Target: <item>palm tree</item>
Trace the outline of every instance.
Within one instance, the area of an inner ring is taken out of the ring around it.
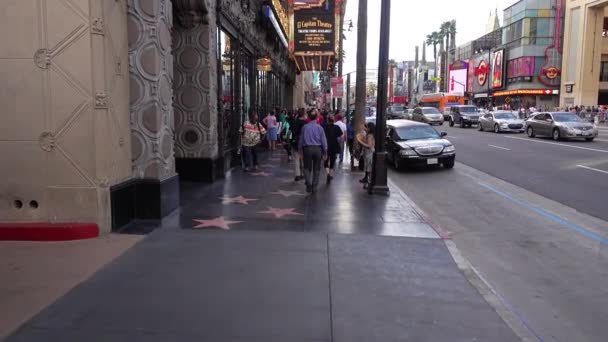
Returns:
[[[438,66],[439,70],[439,76],[441,79],[440,84],[439,91],[446,91],[447,63],[447,57],[448,53],[445,50],[449,50],[450,44],[450,22],[445,22],[441,24],[439,33],[441,38],[440,43],[440,50],[441,62]]]
[[[437,70],[437,45],[439,44],[441,37],[440,39],[440,34],[437,30],[426,36],[426,42],[427,46],[433,46],[433,54],[435,66],[435,70]]]
[[[357,133],[359,129],[364,122],[367,89],[366,85],[367,43],[367,0],[359,0],[357,30],[357,53],[356,57],[357,69],[356,67],[355,111],[353,125],[353,127]]]
[[[455,51],[456,45],[455,40],[457,31],[456,28],[456,20],[451,20],[450,23],[449,29],[450,41],[451,45],[450,46],[449,51],[454,51],[455,54]]]

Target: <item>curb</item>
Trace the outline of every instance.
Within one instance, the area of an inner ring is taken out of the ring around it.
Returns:
[[[0,241],[66,241],[90,239],[99,237],[99,229],[96,223],[54,223],[36,222],[34,223],[0,223]]]
[[[536,335],[526,323],[515,311],[494,289],[471,264],[462,254],[452,239],[449,231],[445,229],[440,225],[436,223],[418,206],[393,182],[389,178],[388,182],[392,192],[399,194],[414,210],[423,220],[433,228],[443,241],[456,265],[465,278],[497,313],[501,318],[517,336],[522,341],[541,341],[540,337]]]

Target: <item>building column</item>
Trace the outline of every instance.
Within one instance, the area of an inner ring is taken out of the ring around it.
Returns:
[[[174,121],[172,96],[173,64],[171,49],[172,6],[171,0],[128,0],[128,13],[127,18],[128,30],[130,93],[130,115],[132,158],[132,179],[112,188],[113,228],[118,229],[134,219],[159,219],[167,215],[179,206],[179,179],[175,171],[174,150]]]
[[[582,41],[580,72],[578,86],[576,86],[577,96],[580,102],[577,104],[588,106],[593,105],[597,105],[598,99],[600,70],[602,50],[602,36],[604,17],[604,9],[595,7],[586,9],[584,16],[583,28],[581,37]]]
[[[177,172],[182,180],[200,182],[211,182],[224,176],[223,160],[219,154],[218,135],[217,38],[218,32],[215,17],[215,6],[214,1],[179,0],[174,2],[175,19],[176,19],[173,35],[175,66],[175,77],[174,86],[176,141],[175,147]]]

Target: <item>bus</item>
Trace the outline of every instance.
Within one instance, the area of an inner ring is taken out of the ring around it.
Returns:
[[[463,95],[459,94],[435,93],[430,94],[426,94],[422,96],[419,102],[419,106],[424,107],[436,107],[442,114],[446,107],[460,105],[464,105],[464,101],[465,99]]]

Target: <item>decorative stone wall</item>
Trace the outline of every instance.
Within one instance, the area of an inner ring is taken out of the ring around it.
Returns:
[[[0,221],[85,222],[97,222],[103,232],[109,231],[110,211],[109,187],[130,177],[130,149],[128,115],[128,80],[125,67],[127,63],[126,0],[99,0],[91,1],[69,0],[2,0],[0,4],[0,71],[3,89],[0,93],[0,153],[3,157],[0,168]]]
[[[215,23],[215,16],[210,16],[215,10],[214,1],[202,1],[194,2],[186,0],[176,1],[174,10],[176,21],[173,36],[174,58],[175,62],[174,73],[174,100],[176,136],[175,149],[177,158],[218,158],[218,115],[217,96],[218,92],[217,81],[217,27]]]
[[[173,24],[172,4],[170,0],[128,0],[129,77],[130,75],[130,115],[133,165],[133,174],[134,178],[163,179],[175,175],[174,142],[173,87],[173,66],[171,29]]]

